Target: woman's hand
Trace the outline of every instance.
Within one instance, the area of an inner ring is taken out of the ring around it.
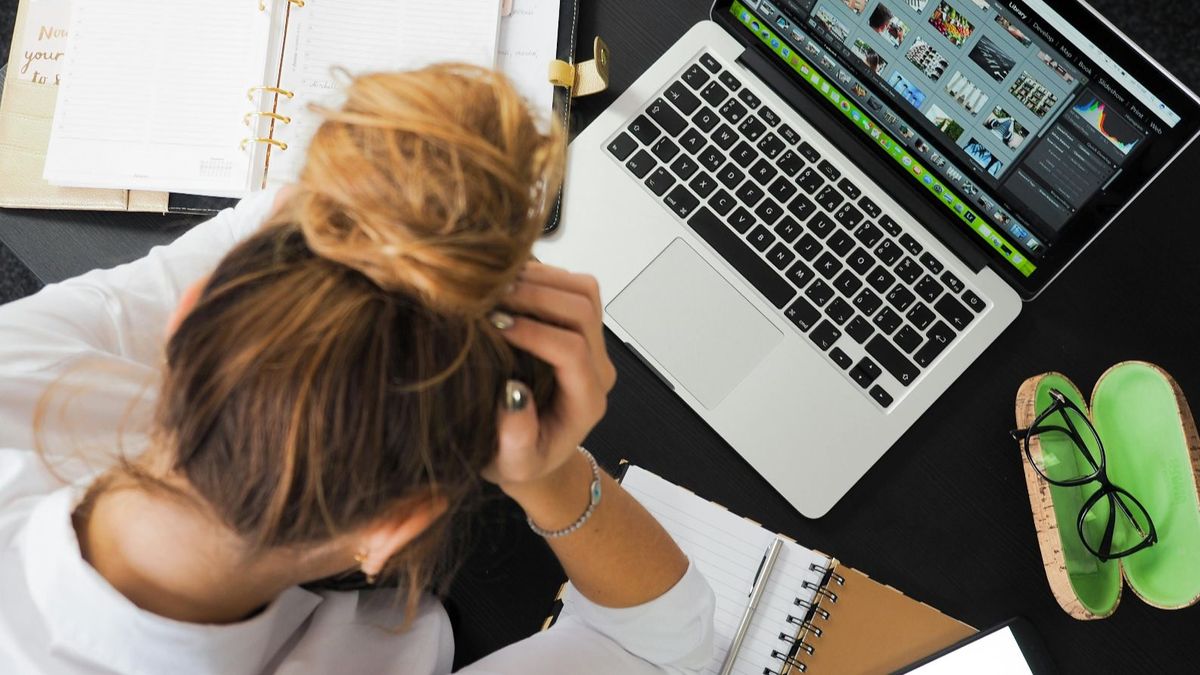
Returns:
[[[510,383],[508,400],[499,410],[499,450],[495,461],[484,470],[483,476],[519,500],[561,485],[575,458],[582,459],[576,448],[606,412],[607,398],[617,375],[605,349],[602,320],[602,306],[595,278],[530,261],[505,301],[505,307],[517,316],[497,312],[492,321],[513,346],[534,355],[553,367],[556,379],[556,394],[550,410],[536,410],[530,391],[521,383]],[[577,494],[584,494],[585,487],[571,486]]]

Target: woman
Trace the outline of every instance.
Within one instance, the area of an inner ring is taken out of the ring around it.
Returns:
[[[615,375],[604,348],[599,297],[593,280],[527,261],[563,169],[561,132],[541,134],[515,92],[498,75],[446,65],[412,73],[362,76],[316,134],[298,186],[247,200],[135,263],[73,279],[0,309],[0,449],[0,505],[0,663],[4,672],[98,673],[450,672],[453,645],[445,612],[424,591],[446,581],[458,515],[489,480],[519,503],[571,578],[569,619],[466,668],[476,673],[699,672],[710,659],[713,601],[708,586],[657,522],[577,447],[603,413]],[[393,582],[400,587],[357,592],[309,591],[300,586],[361,571],[369,582]]]

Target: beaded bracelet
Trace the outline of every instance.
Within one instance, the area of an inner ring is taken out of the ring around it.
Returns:
[[[580,445],[578,449],[587,459],[591,468],[593,478],[589,490],[589,503],[583,514],[572,524],[559,530],[551,531],[540,528],[527,515],[527,523],[533,532],[544,538],[550,539],[564,537],[574,532],[580,528],[590,519],[601,499],[601,476],[599,467],[593,455]]]

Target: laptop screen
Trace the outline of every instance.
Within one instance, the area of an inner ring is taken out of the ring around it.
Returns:
[[[936,199],[949,218],[967,231],[1028,291],[1046,282],[1162,168],[1194,133],[1196,102],[1122,43],[1108,51],[1083,35],[1078,26],[1040,0],[736,0],[716,12],[727,12],[734,30],[752,34],[801,84],[860,134],[928,199]],[[1121,42],[1100,37],[1106,45]]]

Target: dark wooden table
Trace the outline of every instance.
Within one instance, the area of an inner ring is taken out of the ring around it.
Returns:
[[[1200,234],[1193,199],[1200,147],[1192,147],[1106,234],[1033,304],[824,519],[802,518],[714,433],[618,343],[610,344],[621,376],[607,416],[588,443],[608,468],[625,457],[767,526],[790,535],[977,627],[986,627],[1020,614],[1035,623],[1064,672],[1198,672],[1194,647],[1200,639],[1200,606],[1174,612],[1151,609],[1128,591],[1112,619],[1084,623],[1069,618],[1053,601],[1044,575],[1023,480],[1019,450],[1009,438],[1015,390],[1025,377],[1048,370],[1064,371],[1086,390],[1109,365],[1125,359],[1145,359],[1166,367],[1195,399],[1200,401],[1200,361],[1197,357]],[[458,633],[460,664],[539,629],[561,574],[545,548],[500,501],[481,520],[474,551],[448,602]],[[0,237],[43,281],[50,282],[96,267],[132,259],[195,223],[195,219],[118,215],[0,212]],[[704,0],[584,2],[580,36],[602,35],[613,50],[612,91],[577,105],[576,125],[585,125],[693,23],[707,16]],[[1198,19],[1164,12],[1139,17],[1173,34],[1196,35],[1177,24]],[[1193,45],[1153,46],[1195,58]],[[1121,0],[1107,0],[1099,6],[1129,6]],[[796,444],[804,443],[804,429],[797,429]],[[794,479],[805,480],[802,466]]]

